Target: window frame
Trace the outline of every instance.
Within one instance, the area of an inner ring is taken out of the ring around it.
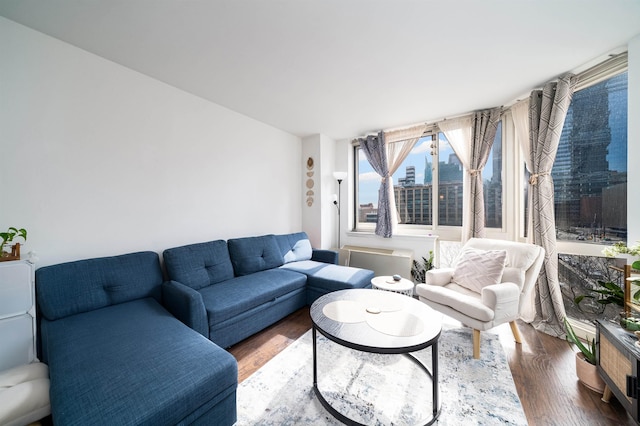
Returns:
[[[619,54],[576,75],[577,81],[574,93],[583,90],[628,71],[628,62],[627,51]],[[564,254],[594,256],[603,256],[602,250],[610,245],[605,244],[587,243],[576,241],[556,240],[556,252]],[[519,240],[525,241],[524,233],[526,225],[526,213],[523,200],[519,205],[521,209],[518,216],[523,225],[519,231]],[[520,159],[519,163],[521,171],[518,175],[522,177],[525,171],[524,160],[524,156],[518,151]],[[627,213],[627,223],[629,224],[628,211]],[[627,157],[629,147],[627,145]],[[627,199],[630,197],[627,192]]]
[[[397,232],[401,235],[420,235],[426,232],[435,233],[443,240],[460,240],[462,235],[462,226],[439,225],[439,162],[440,148],[438,135],[442,132],[436,123],[427,129],[421,138],[432,136],[432,180],[433,184],[432,197],[432,225],[408,224],[398,224]],[[506,201],[508,197],[507,184],[507,169],[509,164],[506,160],[506,154],[510,154],[512,150],[506,142],[505,115],[501,117],[502,124],[501,129],[502,157],[501,177],[502,181],[501,196],[502,202],[501,206],[502,224],[501,228],[485,228],[488,237],[504,238],[507,233],[508,223],[506,212]],[[360,145],[357,140],[353,140],[352,145],[354,186],[353,195],[353,209],[351,217],[352,225],[351,232],[373,233],[375,229],[375,223],[359,222],[359,153]],[[462,186],[466,180],[463,178]]]

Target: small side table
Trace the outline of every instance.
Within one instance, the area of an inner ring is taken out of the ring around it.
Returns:
[[[410,297],[413,297],[414,283],[407,279],[403,278],[399,281],[394,281],[392,276],[379,276],[375,277],[371,280],[372,288],[374,289],[383,290],[406,295]]]

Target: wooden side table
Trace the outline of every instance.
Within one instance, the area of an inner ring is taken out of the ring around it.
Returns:
[[[379,276],[375,277],[371,280],[372,288],[374,289],[383,290],[406,295],[410,297],[413,297],[414,283],[407,279],[403,278],[399,281],[394,281],[392,276]]]
[[[599,319],[596,323],[597,368],[606,385],[602,401],[608,402],[612,393],[637,423],[640,418],[640,408],[638,402],[640,394],[639,368],[640,364],[640,348],[635,344],[638,340],[630,333],[624,330],[619,326]]]

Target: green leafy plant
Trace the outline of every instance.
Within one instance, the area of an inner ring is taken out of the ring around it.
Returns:
[[[570,345],[575,345],[582,353],[586,361],[593,365],[597,364],[596,363],[596,353],[595,338],[585,344],[575,333],[572,327],[565,316],[564,322],[566,333],[566,339]]]
[[[429,258],[421,257],[422,261],[420,262],[413,260],[412,265],[411,274],[414,282],[421,283],[425,282],[426,271],[433,269],[434,267],[433,261],[434,259],[433,251],[429,251]]]
[[[624,290],[614,282],[596,281],[602,288],[591,290],[600,296],[590,294],[584,295],[580,295],[574,298],[575,303],[580,309],[580,303],[585,299],[596,299],[596,302],[603,305],[614,304],[624,308]],[[633,294],[633,298],[636,300],[640,300],[640,289]]]
[[[27,239],[27,233],[26,229],[22,228],[19,229],[14,227],[9,227],[7,232],[0,232],[0,238],[2,238],[2,242],[0,244],[0,256],[4,252],[4,248],[7,243],[13,242],[14,238],[22,238],[25,242]]]

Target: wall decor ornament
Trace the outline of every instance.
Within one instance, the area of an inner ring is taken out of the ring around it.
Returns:
[[[312,157],[309,157],[306,162],[307,171],[306,174],[308,178],[305,183],[307,189],[306,194],[307,198],[306,199],[307,206],[310,207],[313,205],[314,200],[313,196],[315,191],[311,190],[314,186],[314,181],[312,178],[314,174],[313,170],[314,166],[314,161]]]

